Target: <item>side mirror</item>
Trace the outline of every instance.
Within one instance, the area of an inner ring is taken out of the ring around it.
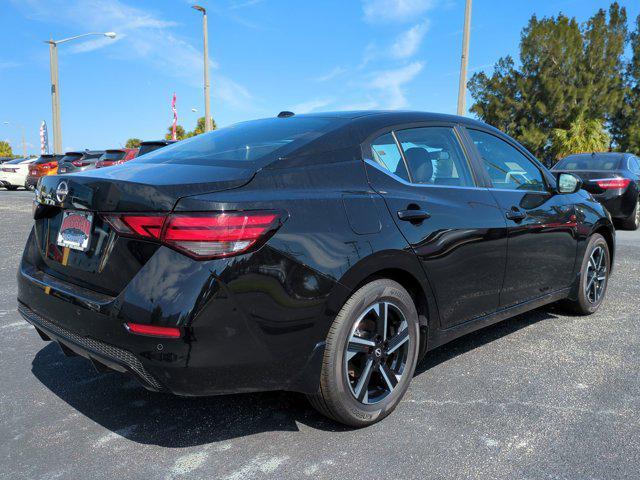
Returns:
[[[563,194],[570,194],[578,192],[582,187],[582,180],[576,176],[572,174],[568,173],[559,173],[557,176],[557,187],[558,193]]]

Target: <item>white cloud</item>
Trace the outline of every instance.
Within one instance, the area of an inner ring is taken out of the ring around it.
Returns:
[[[367,22],[372,23],[398,22],[415,21],[417,17],[423,14],[435,6],[436,0],[363,0],[363,7],[364,17]]]
[[[308,113],[320,109],[329,105],[334,101],[328,98],[319,98],[317,99],[313,99],[308,101],[302,102],[292,107],[292,112],[301,114]]]
[[[414,26],[408,30],[400,34],[390,49],[392,57],[400,59],[405,59],[413,56],[417,51],[429,27],[429,21]]]
[[[393,69],[374,72],[369,79],[368,86],[379,94],[380,100],[380,104],[383,108],[394,109],[405,108],[408,104],[404,88],[406,84],[410,82],[422,71],[424,64],[421,62],[413,62],[398,69]]]
[[[153,11],[131,6],[119,0],[74,0],[70,1],[56,0],[14,0],[17,6],[23,8],[26,15],[51,24],[56,23],[67,26],[79,26],[84,30],[100,32],[115,31],[117,35],[114,40],[104,37],[93,37],[83,42],[74,42],[68,46],[70,52],[79,54],[104,48],[108,48],[109,53],[112,57],[129,61],[143,62],[193,87],[202,87],[203,52],[172,32],[178,24],[172,21],[167,21]],[[246,105],[251,96],[245,88],[217,71],[212,86],[213,98],[237,107]],[[211,61],[210,68],[220,69],[215,62]],[[199,25],[198,18],[194,16],[194,27]]]
[[[326,82],[335,78],[341,75],[346,72],[346,69],[340,66],[337,66],[325,74],[320,76],[315,79],[318,82]]]

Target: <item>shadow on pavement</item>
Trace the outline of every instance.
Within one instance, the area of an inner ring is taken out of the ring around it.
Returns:
[[[32,372],[46,387],[76,410],[95,422],[132,441],[166,447],[185,447],[223,441],[267,431],[299,431],[298,422],[313,428],[330,431],[345,431],[349,429],[326,419],[310,407],[303,395],[287,392],[252,393],[214,397],[179,397],[168,394],[148,392],[130,377],[115,373],[97,374],[89,362],[80,357],[67,359],[56,344],[50,343],[37,353],[32,363]],[[430,352],[417,368],[416,375],[457,356],[540,321],[556,317],[547,310],[536,310],[468,335]]]

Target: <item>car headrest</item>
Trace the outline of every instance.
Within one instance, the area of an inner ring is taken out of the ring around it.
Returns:
[[[410,170],[411,170],[414,180],[421,183],[425,183],[430,181],[433,174],[433,165],[429,153],[423,148],[417,147],[413,147],[405,150],[405,156]]]

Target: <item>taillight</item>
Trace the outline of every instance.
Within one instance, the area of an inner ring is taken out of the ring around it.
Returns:
[[[175,338],[179,338],[181,335],[180,329],[176,327],[166,327],[134,323],[129,322],[125,324],[125,328],[131,333],[156,337]]]
[[[630,179],[624,178],[610,178],[606,179],[600,179],[595,181],[599,187],[605,190],[612,189],[624,189],[630,184]]]
[[[38,168],[45,170],[47,170],[52,169],[57,167],[57,162],[47,162],[49,163],[45,163],[38,165]]]
[[[80,160],[75,160],[71,162],[74,166],[78,167],[82,167],[87,166],[91,163],[86,161]]]
[[[280,227],[282,217],[280,213],[271,211],[248,211],[244,212],[216,213],[194,213],[158,215],[121,214],[104,216],[118,233],[158,241],[197,259],[209,259],[226,257],[247,252],[263,243]]]

